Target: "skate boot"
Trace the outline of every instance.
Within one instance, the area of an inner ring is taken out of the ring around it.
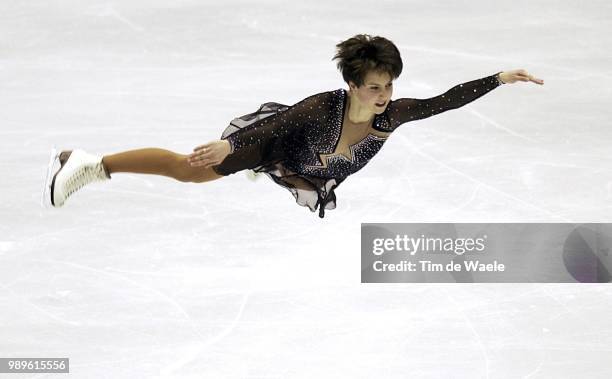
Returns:
[[[82,150],[77,149],[72,151],[63,151],[55,158],[59,160],[60,167],[53,177],[51,182],[49,191],[51,204],[55,207],[61,207],[72,194],[84,186],[92,182],[106,180],[112,178],[106,171],[102,163],[102,157],[89,154]]]

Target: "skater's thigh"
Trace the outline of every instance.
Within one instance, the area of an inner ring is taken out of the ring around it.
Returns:
[[[200,168],[196,170],[192,177],[192,181],[198,183],[206,182],[216,180],[224,177],[224,175],[221,175],[215,172],[212,167],[207,167],[205,168]]]

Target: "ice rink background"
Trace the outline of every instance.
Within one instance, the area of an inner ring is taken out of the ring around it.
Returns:
[[[175,1],[37,1],[0,3],[0,165],[2,202],[0,208],[0,357],[70,357],[72,377],[146,378],[159,377],[196,378],[441,378],[610,378],[612,292],[608,284],[360,284],[360,222],[610,222],[612,194],[610,109],[612,5],[606,1],[568,2],[405,1],[299,2],[230,0],[221,2]],[[186,153],[197,145],[218,138],[230,119],[254,111],[266,100],[292,104],[312,94],[346,86],[331,59],[335,44],[358,33],[386,36],[399,46],[405,65],[392,97],[434,97],[455,85],[505,70],[522,68],[545,81],[544,87],[531,83],[506,84],[463,108],[399,127],[370,164],[338,187],[338,209],[327,211],[325,219],[296,204],[290,193],[264,177],[251,183],[242,172],[212,183],[186,184],[162,177],[116,174],[110,182],[93,184],[71,198],[63,209],[43,210],[38,203],[50,147],[82,148],[97,155],[144,147],[159,147]],[[19,377],[48,378],[66,375],[28,374]]]

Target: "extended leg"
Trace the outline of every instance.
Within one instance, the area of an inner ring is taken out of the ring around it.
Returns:
[[[214,180],[223,177],[215,172],[211,167],[204,168],[200,167],[192,167],[187,161],[188,155],[183,155],[167,150],[156,148],[142,148],[104,156],[102,161],[109,174],[124,172],[129,173],[135,173],[161,175],[173,178],[182,182],[193,182],[200,183]]]

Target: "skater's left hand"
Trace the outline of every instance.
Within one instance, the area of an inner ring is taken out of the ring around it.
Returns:
[[[504,71],[499,74],[500,79],[505,83],[514,83],[518,81],[530,82],[530,81],[540,85],[544,85],[544,80],[536,78],[528,73],[523,69],[518,69],[516,70]]]

